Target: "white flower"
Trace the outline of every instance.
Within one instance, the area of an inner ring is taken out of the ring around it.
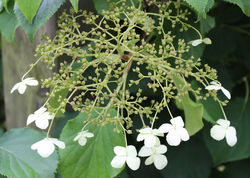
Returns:
[[[154,163],[155,167],[159,170],[161,170],[167,165],[168,161],[165,155],[162,155],[167,152],[167,147],[164,145],[160,145],[160,142],[159,144],[153,147],[147,147],[143,146],[139,152],[138,156],[145,157],[149,156],[145,161],[145,165],[149,165],[153,163]]]
[[[189,140],[189,135],[187,131],[184,127],[184,123],[181,116],[179,116],[170,120],[171,124],[165,123],[167,124],[162,124],[158,130],[163,133],[168,133],[166,137],[168,144],[172,146],[176,146],[180,144],[181,141],[185,141]]]
[[[76,137],[75,136],[74,141],[77,141],[78,139],[78,143],[82,146],[84,146],[87,142],[87,138],[90,138],[94,136],[94,134],[90,132],[89,133],[87,129],[86,131],[82,131],[78,133]]]
[[[212,85],[205,86],[207,87],[204,89],[211,90],[221,90],[228,99],[231,99],[231,95],[230,92],[223,87],[222,86],[219,82],[218,82],[213,81],[209,83]]]
[[[43,157],[46,158],[48,157],[53,153],[55,149],[55,145],[62,149],[66,148],[65,147],[65,143],[55,138],[44,138],[44,139],[37,142],[32,145],[31,148],[33,150],[37,150],[38,154]]]
[[[152,147],[156,144],[159,139],[157,136],[163,136],[165,135],[157,130],[159,129],[145,128],[144,128],[139,130],[140,134],[137,137],[137,141],[141,141],[144,140],[144,145],[147,147]]]
[[[27,85],[30,86],[37,86],[39,84],[37,80],[32,77],[31,78],[27,78],[18,83],[14,85],[10,92],[11,93],[12,93],[16,90],[19,90],[17,91],[21,94],[25,94],[24,93],[27,87]]]
[[[232,147],[233,146],[237,143],[236,129],[234,127],[230,126],[230,121],[222,119],[220,119],[216,121],[218,125],[213,126],[210,131],[210,133],[211,137],[218,141],[219,141],[223,139],[226,137],[227,144]]]
[[[111,162],[111,166],[115,168],[121,168],[125,163],[126,162],[129,168],[133,170],[137,170],[139,168],[140,164],[140,160],[137,156],[137,152],[135,147],[132,145],[130,145],[126,147],[118,146],[114,147],[114,151],[116,155],[112,160]]]
[[[191,41],[192,46],[197,46],[202,43],[208,44],[212,44],[212,42],[209,38],[206,38],[202,39],[198,39]]]
[[[47,108],[43,107],[41,107],[41,108],[34,112],[34,114],[30,114],[28,117],[27,121],[27,125],[28,125],[33,122],[35,121],[36,126],[41,129],[45,129],[47,128],[49,124],[49,120],[53,118],[54,116],[54,114],[51,115],[49,112],[46,112]]]

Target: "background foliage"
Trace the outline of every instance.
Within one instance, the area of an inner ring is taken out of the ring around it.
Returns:
[[[190,55],[201,57],[204,64],[206,63],[218,70],[219,80],[223,86],[231,91],[232,95],[232,99],[226,108],[227,117],[236,128],[239,140],[236,146],[232,148],[227,146],[225,142],[217,142],[211,139],[209,135],[209,129],[216,120],[222,116],[218,105],[211,100],[195,105],[190,106],[191,99],[187,95],[185,99],[186,103],[177,103],[178,108],[173,105],[170,106],[175,113],[185,115],[191,125],[192,133],[198,132],[189,142],[183,143],[177,148],[168,147],[169,149],[166,155],[169,161],[168,167],[161,171],[157,171],[153,166],[145,167],[141,163],[141,168],[135,172],[126,169],[117,177],[147,177],[180,178],[228,178],[249,177],[250,155],[250,139],[249,141],[250,129],[249,79],[250,73],[250,55],[249,51],[250,37],[250,0],[226,0],[222,1],[206,0],[184,0],[180,2],[189,7],[193,10],[193,22],[195,26],[200,28],[201,33],[212,40],[212,45],[207,46],[203,45],[196,48]],[[9,177],[54,177],[53,173],[57,171],[57,153],[47,159],[42,159],[33,151],[29,149],[30,145],[43,137],[43,133],[27,128],[16,129],[3,133],[4,125],[4,120],[1,119],[0,142],[0,173]],[[59,153],[60,158],[59,171],[56,176],[68,177],[101,177],[95,171],[102,172],[101,167],[95,164],[101,164],[104,157],[103,165],[110,166],[108,164],[113,156],[111,140],[116,140],[116,145],[123,145],[121,135],[114,135],[111,126],[107,126],[107,128],[100,129],[88,128],[99,136],[92,139],[88,147],[71,150],[70,146],[65,150]],[[0,0],[0,30],[2,37],[13,43],[15,31],[19,27],[23,28],[31,42],[39,28],[44,25],[47,21],[60,7],[64,2],[64,0],[38,0],[34,1],[28,0]],[[78,115],[68,112],[58,121],[54,132],[55,136],[59,137],[68,144],[77,144],[71,142],[68,136],[76,134],[69,128],[78,123],[84,116]],[[93,0],[97,13],[101,13],[102,9],[108,9],[108,4],[106,0]],[[192,120],[192,115],[197,115],[198,112],[203,115],[205,129],[199,131],[203,126],[202,122],[194,127]],[[169,119],[167,112],[163,112],[156,124],[158,126]],[[73,164],[79,161],[82,164],[75,167],[76,172],[72,175],[66,165]],[[120,171],[114,172],[110,167],[106,169],[105,177],[113,177]],[[105,145],[102,149],[96,149],[88,159],[87,150],[94,150],[99,146],[98,144]],[[95,157],[100,160],[91,161],[90,167],[85,167],[84,162]],[[78,0],[70,0],[75,11],[78,11]],[[135,136],[129,136],[129,144],[136,145]],[[190,31],[183,37],[190,40],[195,38]],[[153,99],[157,99],[159,95],[151,93],[146,94]],[[134,128],[141,128],[135,119]],[[71,154],[80,154],[80,158],[72,156],[67,156]],[[184,112],[177,109],[183,108]],[[0,80],[0,86],[2,86],[2,80]],[[1,118],[5,116],[1,112]],[[138,143],[137,148],[142,147]],[[91,176],[87,174],[92,172]]]

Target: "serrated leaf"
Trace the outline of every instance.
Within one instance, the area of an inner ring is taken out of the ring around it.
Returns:
[[[0,25],[0,31],[4,38],[9,42],[13,42],[14,40],[14,35],[17,28],[20,25],[19,22],[18,22],[13,10],[13,4],[10,8],[9,12],[6,11],[6,10],[1,13],[0,14],[0,24],[4,24],[5,25]]]
[[[40,5],[42,0],[16,0],[16,2],[19,8],[30,24],[32,24],[32,21]]]
[[[71,3],[76,13],[77,11],[78,13],[78,6],[79,0],[70,0]]]
[[[180,96],[180,100],[181,100],[177,106],[179,106],[179,108],[184,110],[185,118],[185,126],[188,131],[189,135],[193,135],[200,130],[203,126],[202,116],[203,114],[203,106],[201,103],[197,103],[192,100],[189,96],[189,94],[185,94]],[[187,90],[185,86],[186,86],[186,82],[182,77],[178,75],[174,75],[173,79],[176,87],[177,87],[178,91],[186,92]]]
[[[221,141],[215,141],[215,140],[211,138],[210,133],[211,126],[205,128],[203,132],[205,142],[208,148],[213,160],[213,162],[215,166],[219,164],[231,161],[239,160],[243,159],[248,158],[250,157],[250,142],[249,138],[250,132],[249,128],[250,126],[250,121],[249,117],[250,113],[250,104],[249,102],[242,113],[242,111],[244,104],[244,99],[240,98],[237,98],[231,101],[230,101],[228,105],[225,109],[226,114],[231,123],[231,125],[235,127],[237,132],[237,136],[238,140],[235,146],[233,147],[228,146],[225,140],[225,139]],[[216,120],[220,118],[220,116],[217,116]]]
[[[33,41],[33,39],[40,27],[44,25],[49,19],[57,10],[64,2],[66,0],[43,0],[38,10],[36,15],[33,20],[33,24],[30,24],[25,17],[17,5],[15,5],[14,10],[17,17],[18,21],[23,28],[27,35],[30,41]]]
[[[39,156],[36,151],[30,149],[32,144],[44,138],[45,134],[41,132],[28,128],[21,128],[19,129],[14,129],[7,132],[0,138],[0,173],[8,177],[15,178],[53,178],[57,167],[57,154],[55,153],[51,156],[49,158],[45,159]]]
[[[123,146],[125,145],[124,136],[113,131],[114,126],[109,123],[102,127],[98,127],[95,125],[89,124],[86,129],[90,132],[94,133],[94,137],[88,139],[87,144],[83,147],[78,144],[78,142],[73,142],[74,137],[80,132],[83,126],[83,121],[85,121],[89,118],[87,114],[79,114],[76,118],[69,121],[64,128],[59,139],[65,142],[67,146],[64,150],[60,150],[60,163],[59,168],[61,175],[65,178],[99,178],[109,178],[114,177],[120,173],[122,169],[115,169],[111,167],[110,162],[114,156],[113,148],[118,145]],[[93,112],[90,118],[95,118],[99,115],[95,112]],[[116,116],[116,111],[112,109],[111,116]],[[98,110],[99,113],[102,110]]]
[[[248,0],[224,0],[224,1],[232,3],[238,5],[247,16],[250,16],[250,1]]]
[[[185,1],[193,8],[198,12],[198,14],[204,17],[206,17],[206,12],[207,6],[212,2],[208,2],[212,0],[183,0]]]

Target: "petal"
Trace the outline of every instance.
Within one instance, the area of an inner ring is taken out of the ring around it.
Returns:
[[[215,85],[209,85],[205,87],[205,89],[210,90],[220,90],[221,88],[221,86]]]
[[[177,128],[176,131],[180,137],[182,139],[180,140],[186,141],[190,139],[188,138],[190,138],[188,133],[186,129],[184,128]]]
[[[33,150],[37,150],[40,144],[43,143],[44,139],[42,140],[41,140],[33,144],[32,143],[31,149]]]
[[[49,121],[47,119],[37,118],[35,121],[36,126],[41,129],[46,129],[48,127],[49,123]]]
[[[20,81],[19,83],[15,84],[11,90],[10,93],[12,93],[19,88],[19,87],[21,83]]]
[[[140,149],[140,150],[138,154],[138,156],[142,157],[146,157],[152,155],[153,153],[152,148],[144,146]]]
[[[30,114],[27,119],[27,121],[26,125],[28,125],[33,122],[37,119],[36,115],[32,114]]]
[[[198,40],[193,40],[192,42],[192,46],[197,46],[202,43],[202,39],[196,39]]]
[[[230,121],[228,120],[222,119],[220,119],[216,121],[217,124],[218,122],[218,124],[226,129],[227,128],[230,126]]]
[[[204,38],[203,41],[205,44],[212,44],[212,42],[210,38]]]
[[[159,139],[157,136],[151,135],[148,134],[145,138],[144,141],[144,145],[147,147],[154,147],[156,144],[157,143],[157,139]]]
[[[154,158],[153,154],[152,156],[148,157],[145,161],[145,165],[149,165],[153,163],[154,161],[153,157]]]
[[[49,157],[54,151],[55,149],[55,147],[53,143],[46,139],[44,139],[43,142],[40,143],[38,148],[37,151],[39,155],[45,158]]]
[[[150,128],[142,128],[144,129],[140,129],[139,132],[144,134],[148,134],[152,133],[152,129]]]
[[[162,133],[166,133],[173,130],[174,129],[172,125],[167,123],[166,124],[162,124],[159,128],[158,131]]]
[[[184,127],[184,123],[182,117],[180,116],[178,116],[174,118],[170,120],[170,121],[173,126],[180,127]]]
[[[111,164],[111,166],[114,168],[121,168],[124,164],[126,160],[126,157],[124,156],[116,156],[112,159]]]
[[[144,140],[146,136],[146,134],[138,134],[137,139],[138,142]]]
[[[78,143],[82,146],[86,145],[87,141],[86,137],[81,136],[78,141]]]
[[[115,146],[114,149],[115,154],[119,156],[126,156],[126,148],[121,146]]]
[[[156,153],[159,154],[163,154],[167,152],[167,147],[164,145],[159,145],[161,146],[156,147]]]
[[[226,134],[226,129],[223,127],[219,125],[216,125],[212,127],[210,131],[210,134],[212,138],[218,141],[222,140],[224,138]]]
[[[210,83],[210,84],[215,85],[221,87],[221,84],[219,82],[213,81],[211,82]]]
[[[140,166],[140,159],[137,157],[127,157],[126,161],[129,168],[133,170],[137,170]]]
[[[47,109],[48,108],[42,107],[40,108],[34,112],[35,113],[33,114],[40,115],[46,111]]]
[[[79,132],[77,135],[73,140],[73,141],[77,141],[81,136],[81,134]]]
[[[236,129],[235,128],[231,126],[231,127],[228,128],[226,132],[226,140],[229,146],[231,146],[231,147],[235,145],[237,142]]]
[[[180,136],[174,131],[168,133],[166,139],[167,137],[167,141],[169,145],[174,146],[178,146],[180,144],[181,140]]]
[[[127,150],[126,154],[127,152],[127,156],[132,157],[136,157],[137,156],[137,152],[136,148],[132,145],[130,145],[126,147],[126,152]]]
[[[20,94],[24,94],[25,91],[27,87],[24,83],[20,83],[19,88],[18,86],[18,91]]]
[[[64,149],[65,147],[65,143],[64,142],[59,140],[55,138],[49,138],[49,140],[61,149]]]
[[[223,87],[221,87],[221,89],[225,96],[229,99],[231,99],[231,95],[229,91]]]
[[[160,136],[164,136],[164,134],[163,133],[158,130],[160,129],[153,129],[152,131],[153,135]]]
[[[85,137],[92,138],[90,137],[94,137],[94,134],[90,132],[87,132],[85,135]]]
[[[166,166],[168,162],[168,161],[165,155],[158,154],[160,155],[155,155],[154,158],[154,163],[155,167],[159,170],[161,170],[166,167]]]
[[[33,86],[37,86],[39,84],[38,81],[33,78],[27,78],[24,80],[23,81],[26,85]]]

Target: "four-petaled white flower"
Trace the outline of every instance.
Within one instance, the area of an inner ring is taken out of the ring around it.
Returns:
[[[212,85],[205,86],[207,87],[204,89],[211,90],[221,90],[228,99],[231,99],[231,95],[230,92],[223,87],[222,86],[219,82],[218,82],[213,81],[209,83]]]
[[[202,43],[207,44],[212,44],[212,42],[209,38],[206,38],[202,39],[198,39],[191,41],[192,46],[197,46]]]
[[[32,77],[31,78],[27,78],[18,83],[14,85],[10,92],[11,93],[12,93],[16,90],[19,90],[17,91],[21,94],[25,94],[24,93],[27,87],[27,85],[30,86],[37,86],[39,84],[37,80]]]
[[[41,129],[45,129],[47,128],[49,124],[49,120],[54,118],[54,114],[50,114],[50,113],[46,111],[48,109],[44,107],[41,107],[41,108],[34,112],[34,114],[30,114],[28,117],[27,121],[27,125],[28,125],[33,122],[35,121],[36,126]]]
[[[216,121],[218,125],[215,125],[211,128],[210,133],[211,137],[218,141],[219,141],[225,138],[226,137],[227,144],[232,147],[233,146],[237,143],[236,129],[234,127],[230,126],[230,121],[222,119],[220,119]]]
[[[138,136],[137,137],[137,141],[143,141],[144,139],[144,145],[147,147],[151,147],[155,146],[155,145],[159,140],[160,139],[156,136],[163,136],[165,135],[157,130],[159,129],[146,128],[142,128],[144,129],[140,129],[139,132],[140,132]]]
[[[66,148],[65,147],[65,143],[55,138],[44,138],[44,139],[37,142],[32,145],[31,148],[33,150],[37,150],[37,153],[42,157],[46,158],[48,157],[53,153],[55,149],[55,145],[62,149]]]
[[[189,140],[189,135],[187,131],[184,127],[184,123],[181,116],[179,116],[170,120],[171,124],[165,123],[167,124],[162,124],[158,130],[163,133],[168,133],[166,137],[166,139],[169,145],[174,146],[175,146],[179,145],[181,141],[185,141]]]
[[[78,143],[82,146],[84,146],[87,142],[87,138],[90,138],[94,136],[94,134],[90,132],[89,133],[87,129],[86,131],[82,131],[78,133],[76,137],[75,136],[74,141],[77,141],[78,139]]]
[[[141,157],[145,157],[149,156],[145,161],[145,165],[149,165],[153,163],[154,163],[155,167],[159,170],[161,170],[167,165],[168,161],[165,155],[162,155],[167,152],[167,147],[164,145],[160,145],[160,143],[152,147],[147,147],[143,146],[139,152],[138,155]]]
[[[115,168],[121,168],[125,163],[126,162],[129,168],[133,170],[137,170],[139,168],[140,164],[140,158],[137,157],[137,153],[136,148],[132,145],[130,145],[126,147],[119,146],[115,146],[114,149],[114,151],[116,155],[112,160],[111,162],[111,166]]]

